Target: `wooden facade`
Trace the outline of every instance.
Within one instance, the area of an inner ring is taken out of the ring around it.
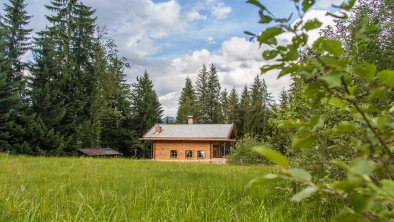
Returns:
[[[229,151],[226,146],[230,147],[224,142],[186,141],[154,141],[152,144],[152,159],[159,160],[199,160],[199,161],[212,159],[215,158],[223,158]],[[176,156],[175,153],[176,150]]]

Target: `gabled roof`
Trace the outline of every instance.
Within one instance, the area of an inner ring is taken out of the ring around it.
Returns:
[[[123,155],[123,154],[112,149],[108,148],[86,148],[84,149],[78,149],[79,152],[88,156],[119,156]]]
[[[170,125],[164,124],[159,126],[161,127],[161,133],[155,133],[155,125],[143,136],[142,140],[174,140],[183,141],[187,140],[210,141],[235,141],[235,135],[233,127],[233,124],[168,124]]]

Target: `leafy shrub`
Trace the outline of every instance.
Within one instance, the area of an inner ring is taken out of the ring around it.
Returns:
[[[314,160],[315,164],[321,163],[322,169],[329,170],[330,165],[342,168],[345,176],[333,177],[329,175],[322,177],[311,174],[305,167],[294,169],[294,163],[277,151],[261,146],[253,149],[279,166],[279,172],[272,174],[267,174],[255,181],[267,182],[280,179],[291,180],[304,188],[292,197],[292,201],[298,202],[314,196],[335,196],[342,200],[342,210],[334,219],[344,221],[394,221],[394,104],[393,100],[394,78],[394,70],[386,66],[382,70],[375,60],[368,61],[360,60],[357,54],[348,53],[340,40],[323,36],[317,39],[312,46],[313,56],[301,60],[299,51],[307,46],[308,38],[308,31],[319,28],[322,24],[318,19],[306,20],[304,15],[316,2],[311,0],[293,1],[300,18],[295,24],[289,24],[291,18],[277,18],[257,0],[247,1],[259,8],[260,23],[277,23],[257,35],[247,32],[255,37],[261,45],[267,45],[271,48],[263,53],[263,58],[273,62],[261,68],[262,74],[271,70],[279,70],[279,77],[289,75],[300,79],[305,85],[301,91],[305,97],[305,105],[310,108],[327,107],[334,115],[346,116],[346,118],[333,118],[328,112],[314,113],[305,113],[308,118],[300,119],[292,117],[280,123],[281,127],[295,130],[291,145],[294,150],[306,151],[302,155],[315,153],[327,159]],[[360,27],[353,34],[357,44],[371,46],[372,39],[367,37],[369,32],[375,32],[378,26],[367,17],[359,21]],[[340,20],[348,19],[347,11],[353,8],[356,0],[349,0],[338,6],[341,10],[334,14],[328,13]],[[281,34],[292,35],[292,40],[284,45],[279,45],[276,37]],[[390,30],[384,32],[393,35],[393,25],[389,23]],[[391,16],[393,8],[387,7]],[[348,149],[347,156],[340,155]],[[327,155],[320,155],[327,151]]]
[[[235,148],[231,154],[227,157],[227,162],[231,164],[243,165],[260,164],[267,163],[267,162],[264,157],[261,156],[256,154],[252,149],[252,148],[256,146],[263,145],[263,142],[262,142],[255,138],[249,135],[245,135],[241,140],[237,141]]]

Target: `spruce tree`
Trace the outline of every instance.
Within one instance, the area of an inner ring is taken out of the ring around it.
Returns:
[[[236,133],[237,132],[239,132],[242,126],[240,118],[240,107],[238,95],[235,89],[236,88],[233,88],[228,98],[228,115],[229,123],[231,123],[235,124]]]
[[[280,104],[279,105],[280,109],[285,109],[287,107],[289,100],[289,96],[287,91],[283,88],[279,96],[279,100]]]
[[[95,25],[94,10],[76,1],[66,0],[55,0],[45,7],[54,14],[46,17],[51,25],[40,34],[50,37],[53,42],[54,54],[54,59],[59,62],[53,72],[59,85],[60,91],[58,100],[64,102],[65,106],[65,113],[60,125],[60,131],[67,139],[66,145],[69,152],[81,146],[96,146],[99,142],[100,125],[97,119],[93,118],[92,107],[92,103],[97,80],[97,74],[94,68],[94,37]]]
[[[241,138],[243,136],[247,133],[246,127],[247,115],[251,106],[250,102],[250,98],[247,86],[245,85],[241,94],[240,105],[240,121],[238,130],[238,134]]]
[[[14,128],[15,124],[11,117],[12,106],[13,107],[18,103],[18,99],[17,95],[12,93],[13,91],[10,86],[7,82],[7,76],[5,72],[0,72],[0,151],[12,151],[12,143],[10,143],[12,138],[11,129]]]
[[[219,117],[220,119],[220,123],[226,123],[226,124],[230,123],[229,116],[229,111],[230,113],[229,107],[228,94],[226,89],[225,89],[221,92],[220,97],[220,102],[221,112]]]
[[[265,82],[265,79],[262,79],[262,85],[263,105],[263,119],[264,127],[262,136],[266,141],[271,135],[272,137],[272,129],[271,131],[272,125],[269,120],[271,118],[272,114],[272,109],[271,109],[273,101],[271,94],[268,90],[267,86]]]
[[[142,76],[137,78],[136,82],[132,84],[131,97],[131,103],[133,119],[133,124],[135,128],[137,136],[141,137],[155,124],[161,121],[163,111],[157,95],[154,89],[153,83],[150,79],[149,75],[146,70]],[[147,144],[140,149],[136,151],[139,157],[148,157],[150,154]]]
[[[187,123],[187,116],[191,115],[195,117],[197,120],[197,107],[196,94],[193,87],[192,83],[189,77],[187,77],[186,80],[184,88],[182,90],[181,95],[179,101],[179,106],[176,119],[177,123]]]
[[[207,112],[209,108],[208,100],[208,93],[209,89],[208,82],[208,76],[209,74],[207,70],[205,65],[203,65],[202,69],[198,72],[196,84],[197,107],[198,111],[197,120],[198,123],[208,123],[209,121],[209,116],[208,112]]]
[[[221,115],[220,98],[221,86],[219,80],[219,78],[217,72],[216,67],[212,64],[208,73],[208,82],[207,80],[208,90],[207,96],[208,102],[207,100],[208,107],[207,111],[208,115],[207,123],[220,123],[221,121]]]
[[[30,81],[30,97],[32,102],[30,109],[34,116],[37,124],[41,126],[41,135],[48,138],[42,138],[40,147],[43,151],[53,155],[63,154],[64,143],[64,139],[68,139],[59,130],[62,126],[62,121],[66,110],[62,93],[58,72],[58,63],[54,49],[54,44],[53,39],[40,33],[38,38],[35,41],[35,46],[33,49],[33,57],[35,62],[32,65],[30,70],[31,74]]]
[[[32,154],[31,142],[27,137],[32,134],[31,128],[28,124],[31,122],[31,117],[27,113],[27,107],[25,91],[25,80],[23,76],[23,72],[26,68],[26,64],[20,58],[30,49],[29,35],[32,30],[25,27],[29,22],[30,17],[25,10],[26,6],[23,0],[10,0],[8,4],[4,4],[4,17],[0,17],[0,54],[1,60],[0,65],[1,85],[0,105],[2,109],[0,112],[0,118],[2,123],[0,140],[7,141],[8,150],[12,152],[19,153]]]
[[[24,85],[23,72],[26,67],[26,62],[21,61],[21,57],[30,49],[31,45],[29,36],[32,30],[25,27],[29,24],[30,16],[27,15],[26,6],[25,0],[9,0],[9,3],[4,4],[4,16],[3,21],[1,25],[5,31],[6,35],[4,44],[6,52],[5,53],[5,59],[8,60],[8,66],[5,70],[7,77],[7,82],[12,85],[13,90],[16,90],[21,97],[25,86]]]
[[[253,83],[250,88],[250,92],[251,104],[250,108],[247,113],[246,124],[246,131],[253,136],[256,136],[264,139],[270,135],[269,124],[268,120],[270,115],[270,105],[271,99],[270,95],[267,90],[267,85],[266,87],[265,81],[260,79],[259,74],[255,78]]]
[[[264,109],[263,94],[262,87],[263,89],[263,84],[258,74],[255,78],[253,83],[250,88],[250,92],[251,104],[250,108],[247,113],[246,124],[246,131],[253,136],[259,136],[263,134],[264,134]]]
[[[126,76],[123,71],[129,66],[126,60],[118,57],[115,43],[103,34],[104,30],[102,30],[100,36],[99,42],[96,46],[97,48],[95,51],[95,70],[99,73],[98,76],[97,84],[93,105],[94,118],[99,120],[101,126],[100,137],[102,146],[106,147],[110,147],[119,151],[126,156],[132,156],[132,147],[140,146],[139,137],[134,130],[133,120],[131,107],[130,94],[130,85],[126,83]]]

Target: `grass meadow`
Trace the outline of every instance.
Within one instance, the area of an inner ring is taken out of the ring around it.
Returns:
[[[288,200],[291,195],[285,182],[277,182],[247,187],[248,181],[264,173],[272,171],[273,167],[263,166],[239,166],[192,163],[158,162],[147,160],[114,159],[66,158],[51,158],[16,156],[0,154],[0,221],[328,221],[328,217],[335,213],[332,204],[326,204],[320,200],[311,200],[301,203],[293,203]]]

